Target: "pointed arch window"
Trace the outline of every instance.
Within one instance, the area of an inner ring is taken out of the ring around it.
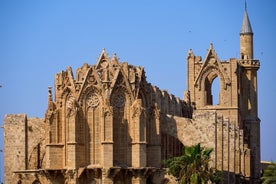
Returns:
[[[100,164],[101,162],[101,144],[100,140],[101,140],[100,128],[101,122],[100,123],[101,111],[100,102],[99,98],[97,94],[93,92],[90,92],[87,97],[86,102],[87,110],[86,110],[88,134],[87,135],[87,149],[89,160],[89,164],[94,165]]]
[[[212,105],[219,105],[220,99],[220,82],[219,77],[217,77],[213,80],[212,85],[211,91],[212,93]]]
[[[206,101],[206,105],[219,105],[220,101],[220,81],[218,76],[216,75],[211,78],[207,77],[205,81],[205,93]]]
[[[131,150],[130,152],[131,147],[130,146],[129,123],[127,118],[128,114],[128,103],[128,99],[126,95],[123,91],[122,89],[118,89],[118,91],[114,92],[111,99],[111,103],[113,107],[113,113],[116,114],[113,118],[113,139],[114,143],[113,148],[113,156],[114,160],[113,161],[115,166],[130,165],[131,165],[130,159],[129,161]]]

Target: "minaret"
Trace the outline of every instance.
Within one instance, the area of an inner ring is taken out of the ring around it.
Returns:
[[[259,60],[254,59],[253,52],[253,33],[252,29],[247,12],[247,8],[245,3],[245,9],[244,16],[240,33],[240,59],[239,63],[241,67],[239,79],[240,77],[240,110],[241,122],[240,126],[244,129],[244,146],[243,148],[244,152],[243,159],[245,160],[244,171],[243,175],[248,179],[248,183],[259,183],[258,179],[260,178],[260,120],[258,117],[258,104],[257,81],[257,72],[260,66]]]
[[[240,65],[241,65],[243,69],[242,80],[242,90],[240,98],[241,97],[243,102],[242,103],[242,112],[243,116],[248,118],[251,119],[257,119],[258,117],[257,102],[257,70],[259,69],[260,65],[259,61],[254,59],[253,54],[253,33],[251,25],[248,17],[246,3],[245,5],[245,9],[244,16],[240,33],[240,61],[241,59]]]
[[[245,9],[244,16],[240,33],[240,59],[253,59],[253,33],[249,19],[247,11],[247,6],[245,1]]]

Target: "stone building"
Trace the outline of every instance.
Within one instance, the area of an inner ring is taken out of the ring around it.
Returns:
[[[231,59],[227,61],[221,61],[217,56],[212,43],[206,56],[203,60],[190,50],[187,57],[187,89],[184,94],[184,99],[180,99],[147,82],[144,68],[131,65],[126,62],[120,62],[115,54],[110,58],[103,49],[95,65],[85,64],[76,70],[75,77],[70,67],[55,76],[54,96],[51,87],[48,88],[48,107],[45,114],[45,118],[29,118],[24,114],[7,114],[4,119],[5,163],[5,183],[34,183],[53,184],[60,183],[75,184],[90,183],[102,183],[106,184],[115,183],[154,183],[158,184],[172,182],[162,166],[162,160],[170,157],[179,155],[184,146],[200,143],[204,146],[214,148],[211,166],[224,171],[224,183],[258,183],[260,176],[260,122],[257,109],[257,71],[260,65],[258,60],[253,58],[253,33],[246,10],[240,35],[240,59]],[[220,80],[219,99],[218,104],[214,104],[212,88],[214,79]]]

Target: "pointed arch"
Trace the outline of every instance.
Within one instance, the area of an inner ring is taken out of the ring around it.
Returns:
[[[149,106],[147,98],[149,97],[145,94],[147,94],[145,90],[146,89],[140,88],[138,96],[139,97],[137,98],[142,100],[142,107],[148,107]]]
[[[208,71],[207,69],[205,74],[204,72],[204,76],[203,74],[201,80],[201,85],[203,89],[204,92],[205,102],[204,104],[207,105],[218,105],[218,104],[214,104],[214,94],[215,94],[212,88],[214,84],[214,80],[217,79],[218,79],[219,84],[217,84],[219,87],[219,89],[217,89],[218,96],[219,96],[221,89],[221,85],[224,85],[223,75],[222,74],[217,68],[213,67],[208,67]],[[218,103],[220,102],[220,97],[217,99]]]
[[[201,68],[198,73],[196,77],[194,85],[199,88],[200,91],[201,89],[204,84],[206,76],[207,76],[214,71],[218,74],[216,75],[219,76],[220,80],[221,83],[225,90],[226,89],[228,84],[229,86],[231,82],[229,76],[224,72],[224,68],[215,51],[212,44],[210,44],[210,47],[206,56],[203,63],[202,64]]]
[[[61,99],[66,99],[69,94],[72,94],[72,89],[71,88],[67,86],[67,87],[64,88],[61,94]]]
[[[104,65],[106,65],[106,62],[109,62],[109,58],[107,53],[105,49],[103,49],[101,53],[95,66],[97,66],[95,68],[97,69],[103,66]]]
[[[220,103],[220,81],[219,77],[217,77],[213,79],[211,86],[212,103],[212,105],[219,105]]]
[[[114,166],[118,166],[122,167],[131,166],[131,142],[130,131],[131,129],[129,121],[130,111],[131,98],[128,92],[124,87],[119,87],[121,88],[118,88],[114,91],[113,92],[111,96],[111,105],[113,108],[113,113],[117,115],[113,117],[113,150]]]
[[[103,97],[101,95],[102,89],[98,87],[100,86],[91,85],[86,86],[84,89],[83,89],[81,94],[79,96],[79,101],[81,105],[81,106],[85,106],[86,98],[87,100],[87,95],[89,95],[91,93],[96,93],[98,96],[101,102],[103,102]]]
[[[87,71],[84,77],[84,80],[80,87],[78,95],[78,100],[81,101],[83,100],[83,94],[86,94],[87,92],[88,89],[89,91],[92,87],[95,88],[101,88],[102,90],[103,86],[101,80],[97,74],[94,68],[95,67],[90,67]]]
[[[101,164],[102,159],[101,156],[101,148],[102,150],[101,141],[101,136],[102,138],[101,132],[102,102],[102,98],[98,90],[94,87],[89,87],[91,88],[86,89],[85,93],[84,93],[82,98],[83,102],[82,102],[84,109],[85,117],[85,128],[84,132],[85,136],[84,135],[85,143],[85,150],[86,160],[87,164],[92,165],[97,165]]]

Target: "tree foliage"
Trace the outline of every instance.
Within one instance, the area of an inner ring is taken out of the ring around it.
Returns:
[[[178,157],[174,157],[164,161],[165,166],[168,168],[168,173],[173,175],[173,176],[177,178],[178,182],[182,184],[202,184],[206,183],[210,181],[217,183],[221,180],[221,174],[212,168],[209,167],[209,163],[212,150],[208,148],[204,148],[199,144],[196,145],[188,147],[184,147],[183,150],[182,155]]]
[[[276,182],[276,163],[271,163],[271,165],[270,163],[264,171],[263,176],[261,179],[263,184],[275,184]]]

